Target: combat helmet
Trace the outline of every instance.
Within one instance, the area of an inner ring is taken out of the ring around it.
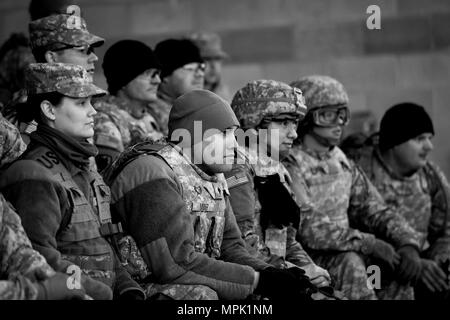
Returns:
[[[282,82],[271,80],[256,80],[250,82],[235,94],[232,101],[231,106],[239,121],[242,129],[257,128],[264,121],[268,121],[286,119],[300,119],[305,115],[307,110],[301,90],[290,86]]]
[[[303,93],[308,110],[304,119],[300,124],[298,128],[299,137],[303,135],[310,130],[313,126],[330,127],[338,125],[346,126],[350,119],[350,113],[348,108],[349,98],[344,86],[338,81],[332,77],[319,75],[311,75],[300,79],[291,83],[292,86],[300,89]]]

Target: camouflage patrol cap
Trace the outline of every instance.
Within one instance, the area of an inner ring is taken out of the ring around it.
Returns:
[[[87,29],[86,23],[84,19],[76,15],[62,14],[56,14],[29,22],[30,45],[33,50],[39,49],[54,50],[70,47],[93,46],[95,47],[100,46],[104,43],[104,39],[90,33]]]
[[[300,118],[304,116],[306,112],[306,108],[301,90],[290,86],[282,82],[271,80],[256,80],[249,83],[238,91],[233,98],[231,106],[240,122],[242,129],[253,128],[257,126],[264,120],[272,120],[287,116],[296,118]]]
[[[106,91],[94,85],[90,76],[84,68],[78,65],[58,63],[31,63],[26,71],[26,87],[29,95],[46,93],[57,92],[69,97],[78,98],[83,98],[93,96],[97,96],[106,94]]]
[[[349,99],[346,91],[341,83],[335,79],[328,76],[312,75],[300,79],[291,83],[290,85],[299,89],[303,92],[308,110],[329,106],[348,106]]]
[[[203,59],[212,59],[216,58],[221,59],[225,59],[229,57],[227,53],[222,50],[221,41],[219,35],[215,33],[205,32],[199,32],[190,34],[189,39],[197,45],[200,50],[200,53]]]

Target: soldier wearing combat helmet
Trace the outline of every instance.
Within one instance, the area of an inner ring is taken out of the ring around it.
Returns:
[[[292,83],[292,85],[301,89],[304,95],[308,111],[298,130],[298,139],[285,163],[297,187],[304,188],[309,197],[310,204],[314,209],[302,217],[303,221],[300,230],[300,239],[307,249],[316,249],[311,255],[315,262],[327,269],[336,280],[336,288],[341,291],[350,299],[375,299],[379,298],[394,299],[412,299],[412,287],[397,284],[395,276],[389,277],[388,273],[393,275],[400,269],[402,246],[418,246],[419,236],[409,225],[406,220],[388,207],[361,169],[345,156],[343,152],[336,146],[340,141],[343,129],[349,120],[348,96],[342,84],[328,76],[308,76]],[[367,286],[366,263],[380,265],[384,273],[382,290],[376,292]]]
[[[258,137],[257,146],[250,146],[251,142],[240,146],[237,153],[240,158],[245,160],[245,164],[234,168],[230,173],[226,173],[227,181],[230,192],[230,201],[239,226],[248,249],[252,254],[273,265],[282,268],[288,265],[295,265],[303,269],[314,284],[320,287],[329,285],[330,278],[328,272],[316,265],[295,238],[300,219],[300,203],[291,188],[291,180],[287,171],[279,160],[287,156],[294,140],[297,136],[296,132],[298,121],[304,117],[306,109],[301,91],[281,82],[270,80],[257,80],[249,83],[237,92],[234,97],[231,105],[243,129],[252,131]],[[270,153],[258,152],[266,149],[258,146],[265,143]],[[268,134],[259,134],[265,130]]]

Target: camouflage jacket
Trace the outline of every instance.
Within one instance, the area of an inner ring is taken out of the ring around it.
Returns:
[[[387,204],[404,217],[420,236],[420,246],[421,250],[429,250],[432,259],[439,255],[445,258],[450,258],[450,190],[448,182],[445,176],[438,166],[431,162],[428,162],[425,167],[421,169],[409,177],[400,177],[393,172],[383,160],[377,148],[369,148],[368,152],[364,152],[362,157],[359,162],[364,171],[383,197]]]
[[[12,124],[7,120],[0,114],[0,168],[18,158],[26,149],[26,145],[23,141],[20,134],[19,130]]]
[[[420,241],[420,235],[408,225],[405,219],[387,206],[379,193],[359,167],[349,160],[337,146],[330,151],[322,154],[315,153],[301,145],[293,148],[285,163],[292,176],[297,189],[304,189],[303,195],[308,197],[302,200],[312,208],[302,216],[300,230],[301,238],[305,245],[316,250],[362,251],[373,244],[375,237],[385,239],[397,247],[408,244],[419,247]]]
[[[55,272],[47,263],[43,256],[33,249],[31,244],[21,224],[20,219],[11,206],[0,193],[0,300],[36,299],[38,292],[35,284],[37,280],[36,275],[39,274],[39,280],[53,276]]]
[[[114,150],[116,156],[126,148],[139,142],[146,140],[158,140],[164,137],[159,125],[151,113],[148,112],[147,108],[143,108],[139,110],[131,109],[128,103],[122,99],[110,95],[97,99],[94,104],[94,108],[98,111],[94,118],[95,123],[94,126],[94,142],[99,149],[100,156],[105,149]]]
[[[313,263],[312,260],[296,239],[297,228],[294,226],[285,227],[281,229],[274,226],[269,226],[263,230],[260,220],[260,212],[261,206],[255,184],[254,179],[256,177],[264,178],[270,175],[279,175],[281,182],[295,200],[295,196],[290,187],[290,176],[285,167],[279,162],[267,157],[263,158],[253,154],[248,150],[239,147],[238,152],[238,156],[244,160],[246,163],[235,167],[231,172],[226,174],[228,186],[230,191],[230,201],[244,240],[250,252],[267,262],[278,266],[284,259],[299,266],[304,266]],[[272,199],[274,202],[278,199]]]

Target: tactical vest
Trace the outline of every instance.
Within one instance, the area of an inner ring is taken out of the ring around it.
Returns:
[[[343,152],[338,147],[334,147],[332,151],[323,159],[319,159],[307,153],[300,148],[293,149],[292,153],[301,172],[308,189],[311,201],[317,210],[327,214],[331,222],[341,227],[345,228],[349,228],[349,221],[347,213],[351,194],[352,178],[351,164]]]
[[[432,208],[431,197],[430,182],[427,178],[427,171],[432,169],[426,167],[416,172],[410,177],[399,179],[392,176],[388,171],[378,154],[374,152],[368,157],[363,157],[360,162],[361,165],[368,177],[384,199],[387,204],[395,211],[403,216],[409,223],[421,236],[422,250],[426,250],[429,246],[427,239],[428,232],[428,228],[430,221]]]
[[[97,212],[93,208],[57,155],[45,147],[40,147],[31,151],[26,155],[26,159],[37,161],[52,173],[52,179],[63,186],[67,192],[73,211],[68,226],[58,231],[56,238],[58,251],[62,254],[63,259],[70,261],[79,266],[84,273],[105,283],[112,287],[115,279],[114,266],[114,253],[112,247],[105,238],[122,231],[120,224],[112,224],[110,210],[110,190],[98,173],[94,171],[88,171],[93,180],[91,184],[92,199]]]
[[[163,158],[176,174],[182,186],[182,196],[187,208],[195,217],[194,221],[195,251],[201,253],[205,253],[209,256],[215,258],[220,257],[225,223],[225,216],[226,202],[225,197],[228,193],[225,179],[224,179],[209,176],[194,165],[178,151],[176,146],[167,145],[156,153]]]

